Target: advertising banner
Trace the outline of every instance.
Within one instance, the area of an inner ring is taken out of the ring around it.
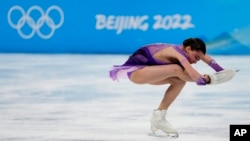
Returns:
[[[130,53],[141,46],[149,43],[162,42],[177,44],[181,44],[184,39],[191,37],[198,37],[203,39],[207,44],[208,52],[215,54],[250,54],[250,42],[249,38],[250,28],[250,18],[247,9],[250,2],[246,0],[211,0],[207,1],[193,0],[186,1],[180,0],[138,0],[134,1],[130,0],[92,0],[90,1],[80,0],[3,0],[0,3],[0,52],[3,53],[102,53],[109,54],[118,53],[123,54]]]

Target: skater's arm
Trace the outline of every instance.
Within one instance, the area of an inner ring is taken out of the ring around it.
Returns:
[[[196,81],[203,76],[197,71],[196,71],[185,57],[181,55],[178,55],[177,57],[181,64],[184,68],[187,73],[188,73],[192,80]]]
[[[206,63],[217,72],[222,71],[220,70],[224,70],[215,60],[208,55],[204,55],[201,59]]]
[[[210,79],[208,75],[202,75],[194,69],[186,58],[182,56],[181,58],[180,56],[180,60],[181,64],[185,69],[191,78],[191,79],[195,81],[197,85],[207,85],[205,84],[210,83]]]
[[[173,57],[177,59],[181,64],[192,80],[198,84],[199,85],[204,85],[208,82],[205,76],[201,75],[198,71],[195,70],[187,59],[186,57],[185,57],[174,49],[170,48],[170,49],[163,52],[164,56]]]
[[[203,77],[199,72],[195,70],[185,56],[184,56],[178,52],[174,49],[170,49],[172,50],[166,52],[167,54],[168,55],[173,57],[177,59],[178,59],[178,60],[184,68],[187,73],[189,74],[190,78],[194,81],[198,81],[198,79],[201,79]]]

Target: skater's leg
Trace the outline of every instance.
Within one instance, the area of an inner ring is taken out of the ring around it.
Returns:
[[[189,76],[183,69],[183,68],[178,65],[174,64],[170,65],[166,65],[154,66],[147,66],[141,69],[139,69],[130,74],[130,79],[131,81],[138,84],[151,84],[160,82],[172,77],[177,77],[184,81],[192,81],[192,80]]]
[[[168,109],[168,108],[170,105],[176,98],[179,94],[183,88],[185,86],[186,82],[176,77],[171,77],[173,78],[169,78],[155,83],[150,83],[153,85],[157,85],[170,84],[170,85],[166,91],[162,100],[161,104],[160,104],[158,109],[160,110],[164,110]]]
[[[155,85],[170,84],[169,88],[166,91],[163,99],[157,110],[155,110],[151,119],[151,130],[154,132],[159,129],[168,134],[174,134],[178,137],[178,132],[173,127],[165,118],[167,111],[168,108],[178,95],[184,86],[187,80],[188,81],[192,81],[188,74],[178,65],[162,65],[160,66],[147,66],[141,69],[134,71],[130,76],[130,80],[135,83],[140,84],[151,84]]]
[[[151,129],[154,134],[155,134],[155,131],[159,129],[164,132],[168,134],[170,134],[176,137],[178,137],[178,133],[176,129],[166,120],[166,115],[168,107],[169,107],[176,98],[182,89],[185,85],[186,82],[176,77],[172,77],[158,82],[157,83],[153,83],[151,84],[159,85],[166,84],[170,84],[170,85],[166,91],[162,100],[157,110],[154,110],[153,115],[151,119]]]
[[[151,130],[155,136],[157,130],[159,129],[160,130],[164,132],[168,135],[176,137],[178,137],[178,131],[165,119],[167,112],[167,110],[154,110],[151,120]]]
[[[168,80],[170,84],[170,85],[166,91],[162,100],[158,108],[158,110],[167,110],[168,108],[173,102],[179,94],[183,88],[185,86],[186,82],[178,78],[169,78],[169,80]]]

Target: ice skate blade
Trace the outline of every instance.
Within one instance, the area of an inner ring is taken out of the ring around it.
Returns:
[[[177,133],[170,133],[160,134],[152,133],[148,133],[149,136],[157,137],[162,138],[170,137],[171,138],[178,138],[179,136],[179,134]]]

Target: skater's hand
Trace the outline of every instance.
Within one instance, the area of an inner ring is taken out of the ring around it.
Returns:
[[[203,76],[199,78],[196,82],[197,85],[205,85],[209,83],[210,83],[210,77],[207,75],[203,75]]]
[[[210,83],[210,79],[209,75],[205,74],[202,76],[206,79],[206,83],[209,84]]]

